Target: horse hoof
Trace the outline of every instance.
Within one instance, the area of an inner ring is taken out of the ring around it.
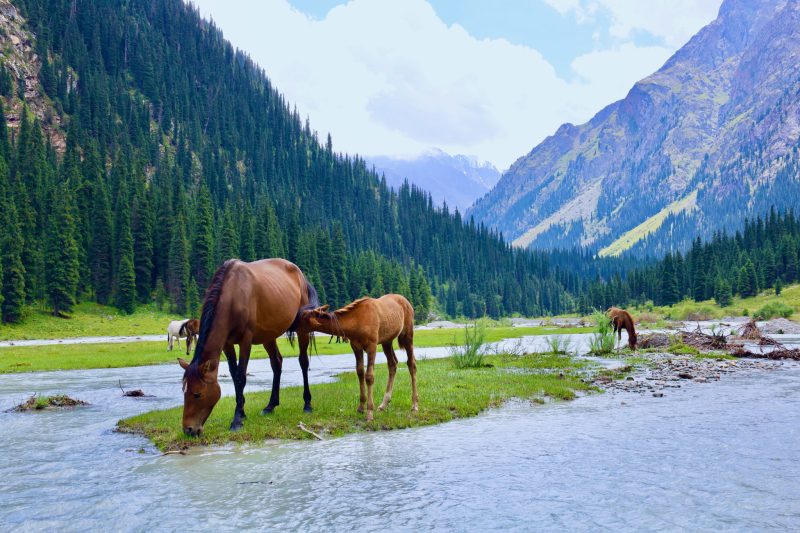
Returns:
[[[362,413],[366,412],[365,411],[365,408],[361,406],[360,405],[357,409],[357,412]]]
[[[304,412],[309,413],[313,412],[313,408],[309,405],[305,405],[303,409]]]
[[[274,406],[269,406],[269,405],[262,410],[262,415],[267,415],[272,414],[274,410]]]
[[[243,426],[243,424],[241,420],[235,420],[231,423],[230,430],[231,431],[235,431],[233,432],[240,430]]]
[[[366,417],[366,421],[368,422],[372,422],[374,419],[373,415],[372,413],[368,413]]]

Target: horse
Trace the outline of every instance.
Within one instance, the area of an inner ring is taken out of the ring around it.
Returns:
[[[182,423],[185,435],[194,437],[200,435],[205,423],[221,395],[218,379],[220,352],[224,352],[236,392],[236,407],[230,429],[235,431],[241,428],[246,417],[244,410],[244,391],[252,344],[262,344],[268,353],[273,374],[271,397],[262,414],[271,414],[279,404],[279,396],[282,359],[275,340],[287,331],[292,341],[301,310],[319,307],[319,300],[315,289],[296,265],[284,259],[266,259],[248,263],[235,259],[229,259],[216,271],[206,292],[200,322],[199,336],[192,361],[177,360],[184,371],[183,381],[184,403]],[[298,334],[300,353],[299,359],[304,383],[304,411],[311,412],[311,397],[308,381],[308,352],[309,334]],[[234,344],[240,345],[238,361]]]
[[[184,327],[191,319],[182,319],[184,320],[172,321],[170,322],[167,329],[167,334],[168,350],[172,352],[175,342],[177,341],[178,348],[180,349],[180,338],[186,338],[186,333]]]
[[[191,347],[199,333],[200,322],[197,318],[193,318],[187,321],[180,327],[178,338],[182,337],[186,337],[186,355],[190,354]]]
[[[412,306],[406,298],[397,294],[389,294],[377,299],[367,297],[359,299],[342,308],[332,312],[328,311],[328,305],[302,311],[299,316],[298,333],[308,334],[318,331],[349,340],[356,359],[356,367],[360,388],[360,398],[358,412],[363,413],[366,402],[366,420],[372,422],[374,407],[373,396],[374,368],[377,346],[381,344],[388,363],[389,375],[386,391],[378,410],[384,410],[391,400],[394,380],[398,362],[392,343],[395,338],[407,354],[412,390],[412,411],[418,412],[418,398],[416,380],[416,362],[413,349],[413,335],[414,311]],[[365,373],[363,355],[364,350],[367,354],[367,368]]]
[[[631,315],[625,310],[615,307],[610,307],[607,311],[607,315],[611,320],[614,333],[617,333],[618,338],[617,343],[621,342],[622,329],[626,330],[628,334],[628,345],[631,350],[636,350],[637,336],[634,326],[634,321]]]

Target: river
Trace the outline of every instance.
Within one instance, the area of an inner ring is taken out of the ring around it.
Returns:
[[[477,417],[436,426],[382,433],[358,434],[326,441],[278,442],[161,456],[143,438],[113,432],[117,420],[143,411],[180,404],[180,371],[177,365],[0,375],[0,409],[5,410],[32,393],[64,392],[93,404],[72,410],[29,413],[0,412],[0,530],[52,530],[63,531],[112,530],[132,531],[245,528],[319,530],[483,530],[800,529],[800,365],[788,363],[772,372],[741,372],[709,384],[689,383],[662,398],[624,393],[592,394],[573,401],[540,405],[515,402]],[[353,366],[353,355],[312,357],[312,380],[317,383]],[[266,360],[254,360],[247,390],[269,388],[271,376]],[[301,379],[296,359],[287,359],[283,383],[296,385]],[[142,388],[154,398],[122,398],[117,381],[127,388]],[[444,349],[419,350],[421,358],[447,355]],[[231,393],[230,380],[223,380],[226,395]]]

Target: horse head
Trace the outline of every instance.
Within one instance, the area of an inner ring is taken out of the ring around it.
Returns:
[[[327,304],[320,307],[305,310],[300,312],[300,321],[307,329],[316,330],[325,325],[330,323],[330,320],[332,313],[328,312],[329,305]]]
[[[195,437],[201,434],[205,423],[214,407],[221,397],[221,389],[217,379],[218,361],[211,360],[195,365],[188,363],[179,357],[178,362],[184,370],[183,384],[184,398],[183,421],[183,431],[188,436]]]

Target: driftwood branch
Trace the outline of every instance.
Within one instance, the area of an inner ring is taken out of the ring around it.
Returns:
[[[319,440],[324,440],[320,435],[309,429],[305,426],[303,422],[299,422],[297,426],[300,430],[310,434]]]

